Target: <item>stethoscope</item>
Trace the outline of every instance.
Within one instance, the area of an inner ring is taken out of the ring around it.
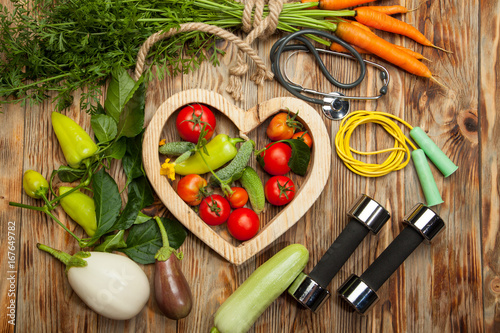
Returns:
[[[349,113],[351,100],[377,100],[387,93],[390,78],[388,70],[383,66],[374,62],[363,59],[359,53],[350,45],[339,38],[327,32],[313,29],[305,29],[293,33],[282,38],[275,43],[270,52],[271,68],[277,81],[289,91],[293,95],[308,102],[321,105],[323,112],[328,119],[337,120],[344,118]],[[294,51],[288,57],[285,62],[285,69],[291,57],[300,52],[310,52],[316,60],[323,75],[335,86],[342,89],[350,89],[359,85],[364,79],[366,72],[366,63],[380,70],[380,77],[383,82],[383,86],[379,91],[379,95],[375,96],[347,96],[339,92],[324,93],[316,90],[304,87],[290,80],[285,70],[283,73],[280,66],[280,60],[282,52]],[[344,57],[350,59],[356,60],[360,67],[360,74],[358,78],[351,83],[342,83],[335,79],[328,71],[324,63],[320,57],[320,53]],[[314,35],[326,38],[339,44],[346,48],[352,55],[340,53],[325,49],[315,48],[310,41],[302,36],[302,35]],[[320,99],[302,94],[305,93],[323,97]],[[295,44],[287,45],[292,41],[298,41],[302,44]]]

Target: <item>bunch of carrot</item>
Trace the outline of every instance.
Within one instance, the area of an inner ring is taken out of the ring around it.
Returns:
[[[432,79],[436,81],[428,67],[419,60],[426,59],[420,54],[406,48],[392,44],[377,36],[370,28],[386,31],[406,36],[425,46],[429,46],[446,51],[434,45],[420,32],[414,27],[389,15],[409,13],[409,10],[403,6],[397,5],[393,6],[367,6],[357,7],[353,9],[355,13],[354,18],[357,21],[342,20],[338,20],[337,27],[335,31],[336,35],[353,46],[359,53],[367,53],[375,55],[415,75]],[[318,2],[318,8],[326,10],[335,10],[348,8],[375,1],[376,0],[321,0],[317,1],[309,0],[302,0],[302,2]],[[333,51],[346,52],[341,46],[333,42],[330,47]]]

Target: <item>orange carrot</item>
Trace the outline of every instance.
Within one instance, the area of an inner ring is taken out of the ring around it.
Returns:
[[[375,1],[377,0],[315,0],[319,2],[319,6],[321,9],[330,10],[336,10],[343,9],[351,7],[353,7],[366,3]],[[308,0],[301,0],[302,3],[310,2],[314,2],[316,1]]]
[[[419,60],[425,60],[430,61],[430,60],[426,58],[421,54],[417,52],[404,47],[399,45],[395,45],[395,47],[405,52],[410,55]]]
[[[418,60],[425,60],[429,61],[429,59],[425,58],[422,54],[398,45],[393,45],[397,48],[412,56]],[[330,50],[337,52],[344,53],[350,53],[348,50],[339,44],[332,42],[330,46]],[[352,46],[358,53],[363,54],[371,54],[371,53],[363,49],[356,46]]]
[[[301,0],[301,3],[305,3],[318,2],[318,5],[320,0]],[[319,6],[316,6],[308,8],[309,9],[317,9],[318,7]]]
[[[402,14],[409,12],[409,11],[406,7],[398,5],[394,5],[390,6],[367,6],[363,7],[366,8],[379,12],[383,13],[387,15]],[[359,8],[355,8],[355,10],[359,9],[360,7]]]
[[[358,46],[399,67],[410,73],[423,77],[429,78],[433,78],[431,71],[422,63],[412,56],[397,48],[392,44],[377,36],[360,28],[346,22],[341,22],[337,24],[336,35],[348,43]]]
[[[339,44],[334,42],[332,42],[330,46],[330,50],[335,52],[344,53],[350,53],[346,48]],[[358,53],[363,54],[370,54],[369,52],[363,49],[356,46],[353,46],[353,47]]]
[[[360,22],[370,27],[406,36],[423,45],[435,47],[427,38],[414,27],[404,22],[385,14],[370,9],[366,9],[363,7],[359,7],[356,11],[355,19]]]

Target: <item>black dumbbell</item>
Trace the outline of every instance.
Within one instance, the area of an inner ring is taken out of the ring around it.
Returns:
[[[377,202],[366,195],[361,195],[348,213],[350,220],[344,229],[310,273],[309,275],[302,273],[299,275],[289,288],[288,292],[301,304],[314,312],[323,304],[330,294],[326,289],[329,283],[369,232],[376,234],[390,217],[389,212]]]
[[[424,241],[430,242],[445,226],[443,220],[433,211],[422,204],[417,204],[405,218],[403,222],[407,225],[401,232],[370,266],[366,270],[360,277],[353,275],[346,280],[338,290],[338,294],[350,305],[358,312],[362,314],[366,312],[378,299],[376,292],[383,284],[418,246]]]

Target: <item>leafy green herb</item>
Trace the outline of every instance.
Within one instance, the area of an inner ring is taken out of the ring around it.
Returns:
[[[91,125],[95,135],[100,142],[108,142],[112,140],[116,137],[117,133],[117,125],[114,119],[110,116],[103,114],[96,114],[91,116]]]
[[[92,239],[96,240],[109,231],[114,224],[120,212],[122,203],[117,184],[111,176],[106,172],[104,168],[102,168],[93,175],[92,187],[94,194],[94,200],[96,208],[97,229],[95,234]]]
[[[154,199],[152,190],[145,176],[143,176],[131,182],[128,188],[128,200],[126,205],[123,211],[118,219],[111,229],[114,230],[122,230],[130,228],[134,224],[137,219],[139,211],[147,206],[153,204]]]
[[[133,226],[129,229],[129,233],[126,241],[127,247],[119,250],[123,252],[133,260],[142,264],[148,264],[156,262],[154,256],[162,246],[162,241],[159,228],[155,220],[151,219],[148,222]],[[185,240],[187,233],[183,226],[176,220],[165,218],[160,218],[168,234],[169,245],[175,249],[179,248]]]
[[[102,85],[119,66],[127,70],[134,67],[139,49],[149,36],[157,32],[177,28],[181,23],[201,22],[230,30],[240,29],[244,4],[230,0],[150,0],[146,2],[139,0],[92,0],[80,1],[58,0],[11,0],[10,9],[6,6],[0,6],[0,63],[0,97],[12,97],[16,99],[3,99],[0,103],[16,101],[39,103],[48,97],[50,92],[57,93],[56,103],[59,110],[73,104],[72,93],[83,86],[87,88],[80,99],[80,108],[96,113]],[[217,39],[210,34],[198,31],[192,31],[176,35],[155,45],[147,56],[152,63],[145,75],[148,80],[153,77],[152,67],[161,80],[165,74],[172,76],[196,69],[205,59],[218,65],[218,55],[223,53],[216,45]],[[279,17],[278,29],[291,32],[304,28],[312,28],[334,31],[336,24],[323,18],[327,17],[355,15],[353,11],[304,10],[316,4],[286,3]],[[116,113],[126,104],[127,94],[118,91],[116,103],[112,109],[106,104],[109,114],[117,121]],[[127,80],[122,75],[114,76],[116,80]],[[267,5],[263,15],[268,16]],[[111,95],[116,92],[111,88]]]
[[[118,233],[111,235],[105,237],[104,241],[93,249],[93,251],[106,252],[111,252],[122,248],[126,248],[128,246],[127,245],[124,239],[125,230],[120,230]]]

